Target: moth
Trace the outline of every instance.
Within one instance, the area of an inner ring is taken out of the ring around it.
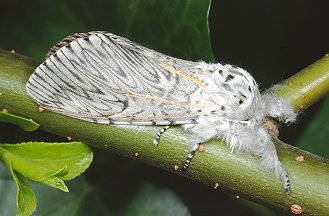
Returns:
[[[272,172],[281,179],[285,190],[290,194],[291,190],[288,176],[277,155],[275,147],[270,135],[261,123],[266,117],[274,118],[283,123],[295,122],[296,114],[289,103],[278,97],[267,94],[261,94],[257,84],[252,76],[245,70],[228,64],[197,62],[183,60],[171,57],[139,45],[127,39],[105,32],[96,31],[85,33],[79,33],[67,37],[50,49],[47,59],[37,67],[27,82],[26,91],[39,105],[51,111],[78,119],[99,124],[116,125],[165,126],[157,134],[153,144],[158,144],[162,134],[172,125],[180,125],[186,130],[191,132],[195,138],[189,141],[193,146],[181,170],[186,171],[199,144],[212,139],[220,139],[226,141],[230,149],[244,152],[260,157],[264,168]]]

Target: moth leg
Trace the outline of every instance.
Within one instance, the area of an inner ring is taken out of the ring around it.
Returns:
[[[168,130],[170,126],[168,125],[164,127],[158,131],[156,136],[154,140],[153,139],[153,144],[156,145],[158,145],[160,141],[161,136]]]
[[[266,116],[269,116],[274,118],[283,123],[287,124],[291,123],[295,121],[297,116],[291,104],[283,99],[279,97],[272,95],[267,94],[263,95],[263,102],[264,108],[263,106],[263,111]]]
[[[270,140],[269,145],[268,143],[269,148],[267,148],[264,152],[262,156],[262,163],[264,167],[273,171],[277,177],[278,177],[282,180],[284,189],[288,194],[292,192],[292,191],[289,178],[287,173],[285,169],[281,163],[278,157],[276,152],[274,143]]]
[[[276,176],[282,180],[284,189],[287,193],[291,192],[290,180],[285,169],[278,158],[274,143],[273,143],[271,135],[262,127],[256,123],[252,122],[250,125],[236,124],[232,124],[230,127],[229,133],[226,133],[224,137],[230,148],[230,149],[245,152],[256,156],[261,157],[261,161],[262,165],[265,169],[273,172]]]
[[[183,167],[179,170],[184,173],[185,172],[186,172],[197,150],[201,144],[202,143],[196,143],[198,144],[194,144],[187,157],[185,161],[184,162]]]

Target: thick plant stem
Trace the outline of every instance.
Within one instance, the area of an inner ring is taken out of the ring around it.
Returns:
[[[326,55],[321,59],[301,71],[278,85],[273,87],[271,90],[274,94],[278,95],[283,98],[290,102],[298,113],[302,111],[326,95],[329,91],[329,55]]]
[[[329,161],[285,144],[279,143],[277,147],[279,156],[282,162],[290,176],[293,191],[291,195],[285,194],[280,181],[271,173],[262,170],[259,159],[243,154],[231,153],[225,144],[219,141],[212,141],[205,144],[205,152],[198,152],[193,160],[189,169],[185,176],[211,186],[216,190],[227,189],[238,195],[288,212],[292,204],[298,204],[306,215],[329,215]],[[6,109],[11,113],[32,119],[39,124],[42,130],[63,136],[68,136],[75,140],[84,142],[90,145],[117,153],[121,155],[136,159],[160,168],[183,175],[174,168],[181,167],[190,148],[186,141],[192,136],[178,127],[172,127],[164,134],[159,145],[155,147],[152,143],[157,131],[162,127],[124,127],[100,125],[89,123],[52,113],[38,111],[38,105],[29,98],[25,91],[25,84],[28,78],[38,63],[30,59],[2,51],[0,55],[0,109]],[[276,87],[275,94],[281,95],[292,103],[297,111],[299,106],[299,100],[303,100],[303,107],[307,107],[315,101],[326,94],[328,90],[329,58],[325,57],[314,65],[302,73],[298,73],[292,81]],[[304,156],[304,161],[296,161],[296,156]]]

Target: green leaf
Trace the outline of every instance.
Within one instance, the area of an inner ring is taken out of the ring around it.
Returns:
[[[206,61],[212,61],[214,58],[212,52],[209,34],[208,21],[208,15],[211,0],[195,1],[160,0],[154,1],[146,1],[124,0],[122,1],[113,1],[109,13],[113,21],[110,27],[124,36],[129,38],[134,41],[144,44],[160,52],[164,52],[173,56],[191,60],[198,60],[202,59]]]
[[[39,126],[39,124],[35,123],[32,119],[28,119],[18,116],[5,112],[0,112],[0,122],[4,122],[14,124],[20,127],[24,130],[27,131],[32,131],[36,130]]]
[[[300,138],[297,143],[298,147],[311,152],[318,155],[325,157],[329,159],[329,150],[328,146],[329,134],[329,117],[328,113],[329,107],[329,97],[325,98],[325,99],[321,109],[316,115],[307,127],[305,131]]]
[[[28,216],[32,214],[32,213],[36,208],[36,200],[33,192],[31,187],[28,183],[26,179],[18,173],[15,172],[12,168],[11,164],[9,164],[8,169],[9,169],[16,184],[16,196],[17,216]]]
[[[11,216],[16,214],[17,210],[15,199],[16,199],[16,194],[17,188],[11,174],[8,169],[3,165],[5,164],[0,163],[0,211],[0,215],[9,215]]]
[[[31,182],[32,187],[38,200],[38,206],[33,215],[62,216],[69,215],[72,216],[83,216],[96,215],[100,216],[111,215],[123,216],[128,215],[132,215],[136,216],[141,215],[145,216],[150,215],[190,215],[189,211],[186,206],[174,191],[164,186],[144,181],[145,176],[136,176],[136,173],[131,172],[132,170],[143,171],[137,167],[130,169],[123,169],[122,174],[126,176],[117,175],[98,181],[95,186],[88,185],[82,175],[72,180],[67,183],[70,188],[70,193],[64,193],[60,191],[37,183]],[[14,215],[16,210],[14,205],[15,193],[15,185],[7,169],[4,170],[4,166],[0,164],[0,187],[1,191],[0,202],[0,215]],[[128,187],[122,188],[117,186],[122,183]],[[135,176],[134,181],[130,180]]]
[[[0,159],[6,164],[10,163],[15,171],[32,180],[40,182],[64,191],[68,191],[64,184],[63,180],[71,179],[79,175],[88,168],[92,160],[92,152],[88,146],[80,142],[60,143],[51,143],[27,142],[29,143],[13,144],[4,144],[0,145]]]
[[[165,187],[146,182],[142,183],[136,182],[132,183],[136,190],[130,193],[118,194],[114,192],[117,188],[117,184],[110,184],[109,194],[104,195],[104,188],[108,188],[100,183],[96,186],[92,187],[84,182],[82,178],[76,178],[70,185],[71,191],[67,195],[59,192],[53,191],[47,188],[36,185],[34,187],[37,196],[46,198],[38,201],[38,209],[36,210],[36,214],[45,215],[62,215],[80,216],[99,215],[114,215],[121,216],[132,215],[136,216],[140,215],[145,216],[151,216],[155,215],[159,216],[164,215],[173,215],[186,216],[190,214],[187,208],[175,192]],[[116,205],[117,201],[121,204]],[[52,201],[56,199],[56,203]]]
[[[151,215],[149,216],[155,215],[160,216],[175,215],[184,216],[191,215],[187,208],[182,202],[178,196],[171,190],[165,187],[146,182],[141,184],[137,191],[136,191],[134,195],[126,205],[122,214],[119,215],[129,215],[140,216]]]
[[[80,176],[67,183],[70,188],[70,193],[64,193],[60,191],[47,187],[39,184],[32,184],[32,185],[37,197],[42,197],[42,199],[38,199],[38,207],[35,213],[36,215],[59,216],[63,216],[67,215],[74,216],[94,215],[101,216],[110,215],[108,210],[106,208],[107,203],[104,202],[98,192],[96,192],[95,188],[87,184],[85,178],[82,177],[84,176]]]
[[[209,34],[208,21],[208,14],[211,0],[155,0],[157,1],[143,0],[138,1],[134,0],[107,1],[103,0],[88,1],[72,0],[70,1],[39,1],[19,2],[19,7],[13,2],[7,2],[8,8],[13,10],[6,15],[6,17],[0,25],[9,33],[0,35],[0,47],[11,50],[14,49],[18,52],[31,56],[40,58],[44,58],[47,50],[67,35],[79,32],[84,32],[92,30],[103,30],[118,34],[155,50],[166,53],[173,56],[191,60],[198,60],[213,61],[213,57]],[[31,22],[39,28],[29,28]],[[37,15],[29,13],[33,10]]]
[[[69,191],[63,180],[61,178],[57,177],[57,174],[61,173],[65,173],[65,171],[66,167],[61,168],[63,169],[56,171],[58,172],[53,173],[52,175],[45,179],[40,181],[42,183],[50,186],[61,190],[65,192],[67,192]]]
[[[86,183],[85,179],[81,176],[80,176],[68,182],[68,186],[71,188],[70,193],[64,193],[60,191],[35,182],[31,182],[33,190],[38,200],[38,207],[33,215],[62,216],[68,215],[72,216],[77,215],[77,216],[87,215],[91,212],[95,213],[90,215],[109,215],[105,207],[105,203],[99,198],[99,194],[94,191],[92,187]],[[0,162],[0,187],[1,191],[0,202],[0,215],[15,215],[16,210],[15,201],[15,193],[16,189],[14,180],[12,179],[9,171]],[[85,214],[81,214],[85,211]]]

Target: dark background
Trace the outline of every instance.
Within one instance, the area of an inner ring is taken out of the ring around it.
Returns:
[[[328,1],[294,0],[290,1],[278,0],[248,0],[213,0],[209,19],[212,47],[215,58],[217,62],[234,64],[246,69],[253,74],[255,78],[260,84],[261,89],[266,89],[272,85],[281,81],[296,73],[325,55],[329,49]],[[164,186],[175,192],[183,201],[192,215],[277,215],[274,211],[242,199],[236,199],[235,195],[217,191],[205,186],[146,165],[135,162],[95,149],[95,159],[91,167],[86,173],[88,185],[101,188],[96,191],[104,202],[106,207],[117,209],[123,208],[127,198],[131,198],[141,182],[147,181],[153,184]],[[116,33],[120,32],[120,28],[111,27],[112,19],[121,19],[121,17],[111,17],[111,9],[104,6],[106,1],[97,0],[92,4],[85,4],[91,1],[8,1],[0,0],[0,48],[15,51],[30,57],[42,60],[47,50],[63,36],[77,32],[101,29]],[[297,124],[283,130],[281,136],[284,141],[293,145],[301,143],[302,136],[308,128],[321,108],[322,100],[305,111],[299,119]],[[12,125],[0,124],[0,142],[19,142],[31,140],[50,141],[65,141],[65,139],[39,131],[27,134]],[[328,157],[328,150],[323,152],[320,147],[305,145],[305,149],[315,153],[321,152],[323,156]],[[47,29],[49,37],[45,38],[43,33],[42,24],[46,19],[49,25]],[[121,171],[112,172],[116,167],[126,167]],[[83,15],[76,8],[85,8]],[[90,14],[87,17],[85,12],[90,10]],[[328,122],[322,127],[328,127]],[[153,8],[154,11],[162,8]],[[43,199],[37,196],[38,200]]]

